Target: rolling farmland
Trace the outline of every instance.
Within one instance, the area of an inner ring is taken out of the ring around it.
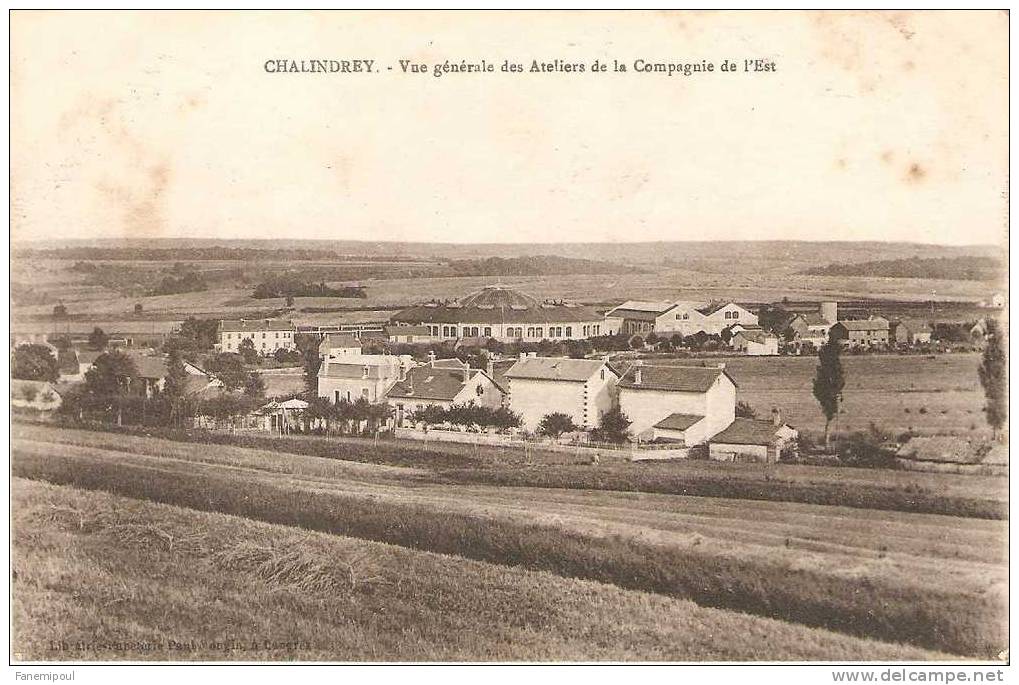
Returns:
[[[732,619],[746,620],[745,612],[834,637],[868,637],[967,656],[992,656],[1000,650],[1004,634],[1002,610],[1005,587],[1005,522],[816,505],[604,491],[451,484],[431,469],[381,466],[237,448],[208,448],[127,436],[101,435],[102,447],[87,446],[87,433],[73,445],[67,436],[32,427],[14,436],[13,475],[67,486],[203,511],[206,518],[228,514],[252,521],[331,534],[338,544],[351,537],[398,545],[400,554],[442,552],[463,563],[522,566],[555,582],[595,581],[597,587],[616,586],[655,602],[690,600]],[[69,534],[42,517],[18,525],[16,534],[61,536]],[[131,563],[180,563],[189,542],[174,555],[169,547]],[[799,637],[773,638],[768,655],[794,649]],[[193,597],[188,574],[180,574],[166,593],[181,592]],[[465,645],[467,658],[481,658],[495,647]],[[130,559],[140,554],[129,542],[109,546]],[[675,646],[671,659],[684,650],[696,650],[686,642]],[[427,616],[412,623],[413,630],[426,630]],[[74,603],[72,592],[58,595],[60,601]],[[192,536],[206,527],[185,525]],[[71,552],[68,563],[87,563]],[[465,589],[464,604],[470,604],[473,591]],[[116,611],[133,611],[129,602]],[[122,586],[110,580],[109,591]]]

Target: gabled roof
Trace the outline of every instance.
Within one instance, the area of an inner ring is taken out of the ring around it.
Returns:
[[[333,333],[329,333],[324,336],[319,346],[319,353],[323,354],[332,349],[347,348],[361,348],[361,342],[355,337],[349,334]]]
[[[832,323],[816,312],[808,312],[797,315],[809,326],[814,326],[819,327],[826,326],[830,327]]]
[[[673,413],[663,419],[654,426],[656,428],[672,430],[686,430],[705,418],[701,415],[678,413]]]
[[[706,392],[712,387],[717,379],[723,375],[732,380],[722,368],[702,367],[656,366],[635,366],[628,369],[618,383],[618,387],[630,389],[645,389],[684,392]],[[640,384],[635,383],[635,377],[638,367],[641,371],[641,380]]]
[[[844,327],[847,331],[889,330],[889,322],[885,319],[877,319],[853,320],[840,321],[838,324]]]
[[[77,350],[75,354],[77,358],[78,364],[92,365],[98,357],[99,357],[106,353],[104,351],[88,350]]]
[[[271,319],[249,320],[242,319],[240,320],[222,320],[219,325],[220,332],[249,332],[272,331],[291,331],[296,330],[292,321],[286,320]]]
[[[558,381],[586,382],[603,367],[611,369],[604,360],[597,360],[539,357],[530,357],[525,359],[519,359],[505,374],[505,378]]]
[[[387,395],[391,398],[427,399],[451,401],[462,391],[465,385],[464,378],[464,370],[430,366],[426,365],[412,369],[407,374],[406,380],[396,383]],[[469,378],[473,378],[482,371],[475,369],[468,369]]]
[[[639,313],[659,315],[667,311],[676,305],[668,302],[660,302],[631,300],[625,302],[606,313],[606,316],[615,316],[621,313]]]
[[[785,424],[777,426],[770,421],[745,418],[736,418],[727,428],[710,439],[712,443],[759,445],[771,445],[775,441],[777,433]]]
[[[326,359],[319,368],[318,377],[323,378],[364,378],[364,368],[368,367],[369,378],[383,378],[383,372],[390,374],[397,373],[404,362],[399,355],[377,355],[351,354],[332,359]]]
[[[165,377],[168,372],[168,365],[166,357],[156,356],[147,356],[135,353],[126,353],[126,355],[134,365],[137,372],[137,377],[157,380]]]

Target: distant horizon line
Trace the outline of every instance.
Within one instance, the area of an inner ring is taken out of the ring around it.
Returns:
[[[149,243],[180,241],[203,242],[286,242],[421,245],[486,246],[514,246],[599,245],[645,245],[677,243],[819,243],[862,244],[866,243],[944,247],[949,248],[992,248],[1007,249],[1007,245],[988,243],[958,243],[924,242],[912,240],[853,239],[757,238],[669,239],[615,241],[599,240],[579,241],[575,240],[538,242],[530,241],[513,242],[501,241],[480,241],[468,242],[386,239],[282,237],[219,238],[211,237],[107,237],[85,238],[17,238],[10,236],[11,245],[141,241]]]

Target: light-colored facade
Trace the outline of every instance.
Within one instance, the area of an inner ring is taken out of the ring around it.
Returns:
[[[503,342],[535,342],[543,340],[577,340],[604,334],[604,318],[589,307],[559,300],[540,300],[514,289],[502,286],[488,286],[459,300],[443,302],[430,302],[398,312],[391,319],[393,324],[418,326],[426,328],[431,339],[452,340],[468,338],[485,339],[493,338]]]
[[[428,406],[447,408],[455,404],[473,404],[494,409],[504,406],[505,392],[492,379],[487,372],[461,365],[457,367],[441,365],[441,361],[427,364],[410,369],[403,380],[394,385],[386,397],[393,408],[397,426],[411,427],[410,414]]]
[[[576,425],[589,430],[597,427],[603,414],[614,406],[618,373],[604,360],[595,360],[537,357],[520,358],[503,376],[508,384],[508,407],[521,416],[523,429],[534,432],[545,415],[558,412],[569,415]]]
[[[325,359],[336,360],[335,359],[347,357],[351,355],[360,355],[362,351],[361,343],[355,336],[347,334],[330,333],[325,335],[319,345],[319,357]]]
[[[699,445],[728,426],[735,419],[736,386],[723,367],[690,367],[650,366],[638,363],[624,374],[618,384],[618,398],[620,409],[631,420],[630,431],[635,440],[650,441],[658,437],[676,438],[675,431],[680,431],[687,446]],[[676,414],[692,417],[703,417],[703,420],[684,422],[670,426],[669,418]]]
[[[273,354],[280,349],[289,350],[296,349],[296,328],[292,321],[268,319],[262,320],[240,320],[224,320],[219,323],[219,349],[223,352],[237,353],[244,339],[250,339],[258,353],[268,356]]]
[[[779,341],[776,336],[757,330],[746,330],[736,333],[732,340],[732,348],[749,356],[773,356],[779,354]]]
[[[335,403],[343,401],[354,402],[363,399],[371,403],[377,403],[385,400],[390,389],[398,382],[402,380],[413,366],[413,358],[405,355],[374,355],[353,354],[323,359],[318,372],[318,396]]]
[[[686,336],[702,332],[713,335],[720,335],[723,330],[737,324],[758,326],[758,316],[735,302],[708,303],[688,301],[662,302],[628,301],[606,313],[606,320],[614,320],[620,332],[645,335],[653,331],[660,335],[678,334]]]

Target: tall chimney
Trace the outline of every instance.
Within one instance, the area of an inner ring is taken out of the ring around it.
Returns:
[[[489,355],[486,367],[486,373],[490,378],[494,379],[494,362]]]
[[[636,360],[635,363],[634,384],[638,385],[642,384],[642,372],[643,360]]]
[[[782,420],[781,413],[777,407],[773,407],[771,411],[772,422],[775,427],[778,427],[782,425]]]

